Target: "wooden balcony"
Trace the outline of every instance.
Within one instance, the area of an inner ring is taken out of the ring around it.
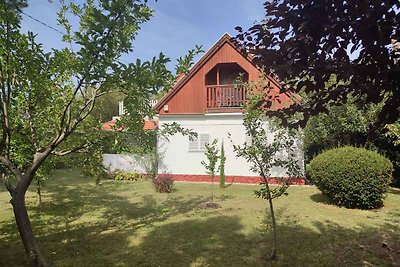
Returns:
[[[231,84],[227,85],[206,85],[206,105],[207,109],[230,109],[241,108],[246,101],[247,93],[245,87],[241,84]]]

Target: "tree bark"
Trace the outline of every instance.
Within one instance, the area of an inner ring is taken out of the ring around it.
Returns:
[[[212,186],[211,190],[212,188],[211,193],[211,202],[213,205],[214,201],[214,174],[212,177]]]
[[[265,187],[267,190],[267,198],[270,211],[272,227],[273,241],[271,253],[270,258],[269,256],[268,260],[276,260],[277,240],[277,235],[276,222],[272,198],[268,182],[268,179],[264,176],[266,175],[262,174],[263,182],[264,180]]]
[[[42,202],[41,187],[40,181],[37,181],[36,187],[37,191],[37,206],[40,206]]]
[[[276,221],[274,211],[272,200],[270,197],[269,199],[268,199],[271,216],[272,227],[273,237],[273,245],[272,247],[270,259],[272,260],[276,260],[276,252],[277,240],[277,236]]]
[[[41,251],[34,235],[25,204],[25,191],[15,191],[12,198],[12,204],[15,218],[18,229],[25,248],[26,253],[35,266],[44,267],[48,265]]]

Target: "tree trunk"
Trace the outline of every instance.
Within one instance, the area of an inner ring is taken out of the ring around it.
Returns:
[[[37,191],[37,206],[40,206],[42,202],[41,188],[40,181],[37,181],[36,187]]]
[[[214,201],[214,174],[212,177],[212,187],[211,194],[212,192],[211,197],[211,202],[213,205]]]
[[[25,192],[20,192],[16,191],[13,196],[12,201],[13,208],[14,214],[20,235],[24,245],[26,253],[35,266],[48,266],[35,238],[31,224],[29,218],[25,204]]]
[[[267,198],[271,216],[272,230],[273,238],[273,242],[272,247],[271,254],[269,258],[266,259],[270,260],[276,260],[277,240],[277,236],[276,221],[275,217],[274,210],[271,193],[270,190],[268,182],[268,179],[264,176],[266,175],[262,175],[263,180],[265,185],[265,187],[267,190]]]
[[[276,252],[277,240],[277,236],[276,221],[274,211],[272,200],[270,197],[269,199],[268,199],[271,216],[272,227],[273,237],[273,245],[272,247],[270,259],[273,260],[277,259],[276,258]]]

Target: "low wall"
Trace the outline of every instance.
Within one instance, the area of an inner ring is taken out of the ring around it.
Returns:
[[[175,181],[199,182],[211,182],[210,176],[206,175],[197,175],[175,174],[158,174],[158,177],[169,176]],[[227,175],[229,176],[225,176],[225,180],[226,184],[233,183],[260,184],[262,181],[261,177],[257,176],[231,176]],[[287,179],[291,185],[305,185],[305,178],[282,178],[270,177],[267,181],[271,184],[280,184],[284,183],[282,179]],[[215,176],[214,182],[219,183],[219,176]]]
[[[125,154],[103,154],[103,165],[108,169],[111,171],[119,171],[130,172],[143,173],[147,173],[147,172],[145,165],[150,162],[147,159],[143,157],[139,157],[131,155]]]

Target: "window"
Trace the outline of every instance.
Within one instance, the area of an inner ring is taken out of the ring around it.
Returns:
[[[198,137],[193,137],[193,140],[189,140],[189,150],[198,150]]]
[[[208,144],[210,139],[210,135],[208,134],[200,134],[199,150],[200,149],[206,149],[206,144]]]
[[[205,133],[201,134],[198,134],[198,137],[194,137],[193,140],[189,140],[189,151],[196,151],[205,150],[206,148],[206,144],[208,144],[210,139],[210,135]]]

